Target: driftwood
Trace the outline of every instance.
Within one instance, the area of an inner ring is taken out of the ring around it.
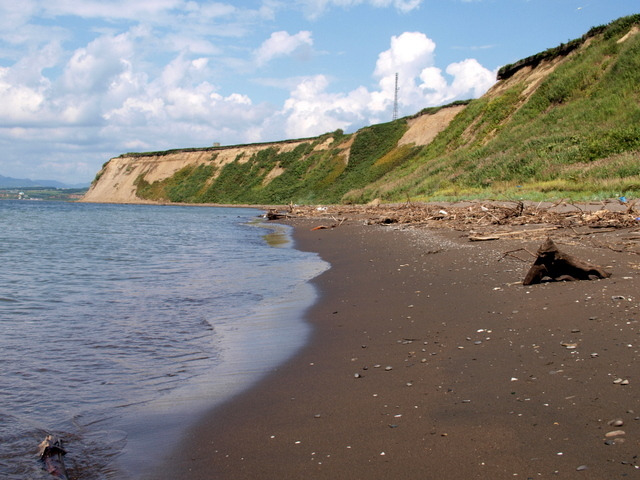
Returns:
[[[68,478],[63,457],[66,453],[59,438],[52,435],[47,435],[44,441],[39,446],[39,453],[40,459],[46,471],[55,478],[62,480],[68,480]]]
[[[265,218],[270,221],[277,220],[284,218],[289,218],[289,214],[279,212],[275,209],[269,209],[264,215]]]
[[[547,277],[552,281],[561,281],[588,280],[593,277],[598,278],[608,278],[611,274],[598,266],[578,259],[570,255],[560,251],[552,240],[549,237],[539,248],[537,252],[537,257],[527,274],[522,285],[528,285],[540,283]]]

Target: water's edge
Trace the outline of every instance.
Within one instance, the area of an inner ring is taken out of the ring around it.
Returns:
[[[331,267],[315,253],[303,252],[310,255],[315,265],[303,282],[274,302],[259,307],[241,330],[234,327],[216,333],[222,333],[228,346],[224,362],[211,371],[209,377],[198,386],[189,386],[152,406],[146,405],[141,408],[135,424],[128,423],[128,447],[117,459],[116,468],[121,478],[153,480],[167,452],[179,447],[192,428],[203,418],[215,414],[216,408],[249,390],[257,383],[263,380],[292,358],[309,343],[311,335],[311,327],[305,319],[305,312],[318,301],[318,293],[311,281]],[[248,223],[254,227],[266,229],[264,240],[270,247],[296,250],[293,238],[293,227],[282,224],[267,223],[257,218]],[[271,320],[279,318],[277,329],[272,329]],[[255,333],[268,334],[257,343]],[[248,336],[252,337],[252,342],[247,341]]]

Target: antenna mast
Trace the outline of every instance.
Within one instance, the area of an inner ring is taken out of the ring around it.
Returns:
[[[394,122],[398,117],[398,89],[399,91],[398,84],[398,74],[396,71],[395,76],[395,82],[394,99],[393,118]]]

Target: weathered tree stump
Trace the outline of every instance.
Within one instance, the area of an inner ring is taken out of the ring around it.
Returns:
[[[68,480],[66,469],[63,457],[66,453],[59,438],[53,435],[47,435],[44,441],[39,446],[39,456],[45,470],[55,478],[61,480]]]
[[[540,283],[547,277],[551,281],[563,281],[586,280],[594,278],[608,278],[611,274],[601,267],[578,259],[570,255],[560,251],[552,240],[549,237],[539,248],[537,252],[537,257],[527,274],[522,285],[528,285]]]

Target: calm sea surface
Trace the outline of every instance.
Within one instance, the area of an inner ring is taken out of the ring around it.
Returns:
[[[307,282],[328,267],[316,255],[293,250],[287,227],[260,223],[257,210],[197,207],[109,205],[27,201],[0,201],[0,475],[0,479],[50,479],[37,460],[37,446],[49,432],[62,437],[68,452],[65,459],[71,478],[94,479],[136,478],[155,465],[203,411],[237,393],[293,355],[306,342],[310,329],[302,320],[303,313],[315,300],[314,290]]]

